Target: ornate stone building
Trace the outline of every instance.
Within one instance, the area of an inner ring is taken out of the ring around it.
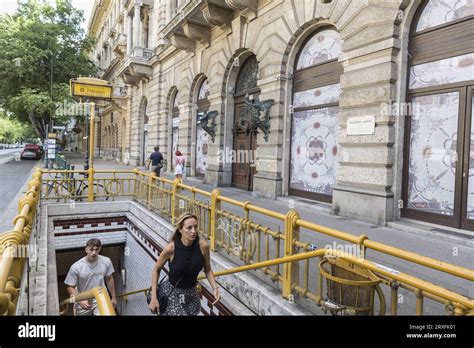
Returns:
[[[474,216],[474,194],[471,188],[471,124],[474,76],[474,1],[363,0],[334,0],[328,3],[318,0],[273,0],[112,1],[96,1],[89,30],[99,40],[93,54],[103,69],[101,78],[110,80],[125,92],[106,108],[101,119],[101,147],[105,154],[141,166],[156,144],[166,157],[166,170],[172,171],[174,150],[178,149],[188,158],[187,173],[219,186],[232,186],[268,197],[289,196],[301,197],[325,204],[333,213],[381,224],[404,216],[470,230]]]

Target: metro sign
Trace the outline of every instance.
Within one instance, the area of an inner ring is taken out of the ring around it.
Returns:
[[[112,99],[113,86],[107,82],[108,81],[92,78],[85,78],[82,77],[78,78],[74,78],[70,80],[70,90],[72,96],[105,99]]]

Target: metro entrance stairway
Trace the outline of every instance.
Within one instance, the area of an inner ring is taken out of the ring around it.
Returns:
[[[144,218],[153,216],[164,224],[171,222],[184,211],[193,211],[199,218],[199,231],[201,236],[208,239],[214,256],[224,255],[230,261],[247,269],[258,268],[262,271],[254,274],[264,282],[274,281],[274,288],[280,291],[280,302],[311,303],[330,311],[345,303],[335,303],[318,269],[318,265],[327,258],[335,257],[349,262],[347,269],[354,270],[355,265],[374,274],[378,279],[384,294],[376,304],[383,305],[385,297],[390,298],[390,314],[395,315],[400,311],[406,312],[408,306],[399,306],[397,301],[400,291],[413,297],[414,311],[420,315],[424,313],[424,305],[432,301],[440,303],[446,314],[473,315],[474,305],[472,298],[370,260],[372,253],[378,253],[397,260],[440,272],[444,279],[453,279],[471,286],[474,279],[474,271],[370,240],[365,235],[357,236],[315,224],[300,218],[297,211],[291,210],[286,214],[277,213],[247,202],[242,202],[221,195],[218,189],[208,192],[183,184],[178,180],[172,181],[135,170],[131,171],[120,171],[88,170],[88,178],[80,177],[72,180],[72,175],[84,174],[84,171],[37,171],[33,177],[26,196],[20,202],[20,214],[15,218],[13,230],[2,235],[0,240],[4,248],[0,265],[1,274],[0,281],[0,309],[2,313],[15,314],[17,301],[21,286],[23,259],[7,257],[19,246],[28,243],[30,234],[41,241],[41,219],[46,218],[37,212],[37,207],[55,210],[75,208],[74,215],[91,208],[123,204],[129,204],[131,209],[140,210]],[[307,234],[300,233],[303,228],[316,235],[320,234],[348,243],[361,253],[356,255],[338,249],[318,248],[306,238]],[[89,202],[79,203],[72,190],[67,193],[56,190],[41,192],[41,187],[65,185],[73,185],[82,180],[102,185],[88,185],[97,189],[86,194]],[[254,216],[259,214],[275,220],[274,227],[262,225],[254,221]],[[222,286],[231,287],[224,276],[219,278]],[[347,285],[356,286],[350,278]],[[57,204],[58,199],[63,200],[65,204]],[[100,191],[100,187],[107,188],[107,192]],[[226,271],[232,273],[232,266]],[[63,177],[55,177],[58,172]],[[233,206],[232,212],[227,206]]]

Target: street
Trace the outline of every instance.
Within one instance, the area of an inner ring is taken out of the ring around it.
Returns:
[[[22,149],[23,148],[16,148],[14,149],[6,149],[0,150],[0,159],[2,159],[10,156],[17,153],[17,152],[20,153]]]

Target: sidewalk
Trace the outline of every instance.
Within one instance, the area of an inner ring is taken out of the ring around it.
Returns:
[[[460,266],[474,269],[474,238],[469,238],[469,231],[464,235],[455,236],[444,233],[432,233],[415,226],[404,228],[404,222],[391,224],[392,227],[384,227],[330,214],[329,206],[316,203],[314,207],[309,203],[301,203],[297,197],[283,197],[273,200],[254,196],[251,192],[228,187],[218,187],[222,195],[244,202],[248,201],[255,205],[285,214],[290,208],[290,203],[294,203],[294,208],[298,211],[302,219],[358,236],[364,234],[372,240]],[[474,287],[472,283],[408,262],[407,262],[368,249],[367,255],[370,260],[448,288],[474,298]],[[300,240],[314,243],[319,248],[331,245],[335,242],[343,246],[345,242],[320,234],[316,234],[310,231],[300,230]],[[137,168],[144,171],[144,167],[132,167],[96,158],[94,165],[95,169],[110,170],[130,169]],[[211,192],[215,187],[195,178],[187,178],[184,183]],[[273,220],[259,214],[252,214],[252,220],[278,230],[278,224]],[[82,169],[84,155],[66,153],[66,158],[73,163],[81,165],[75,169]],[[173,179],[172,173],[163,173],[162,176]],[[280,224],[280,231],[284,230]]]

